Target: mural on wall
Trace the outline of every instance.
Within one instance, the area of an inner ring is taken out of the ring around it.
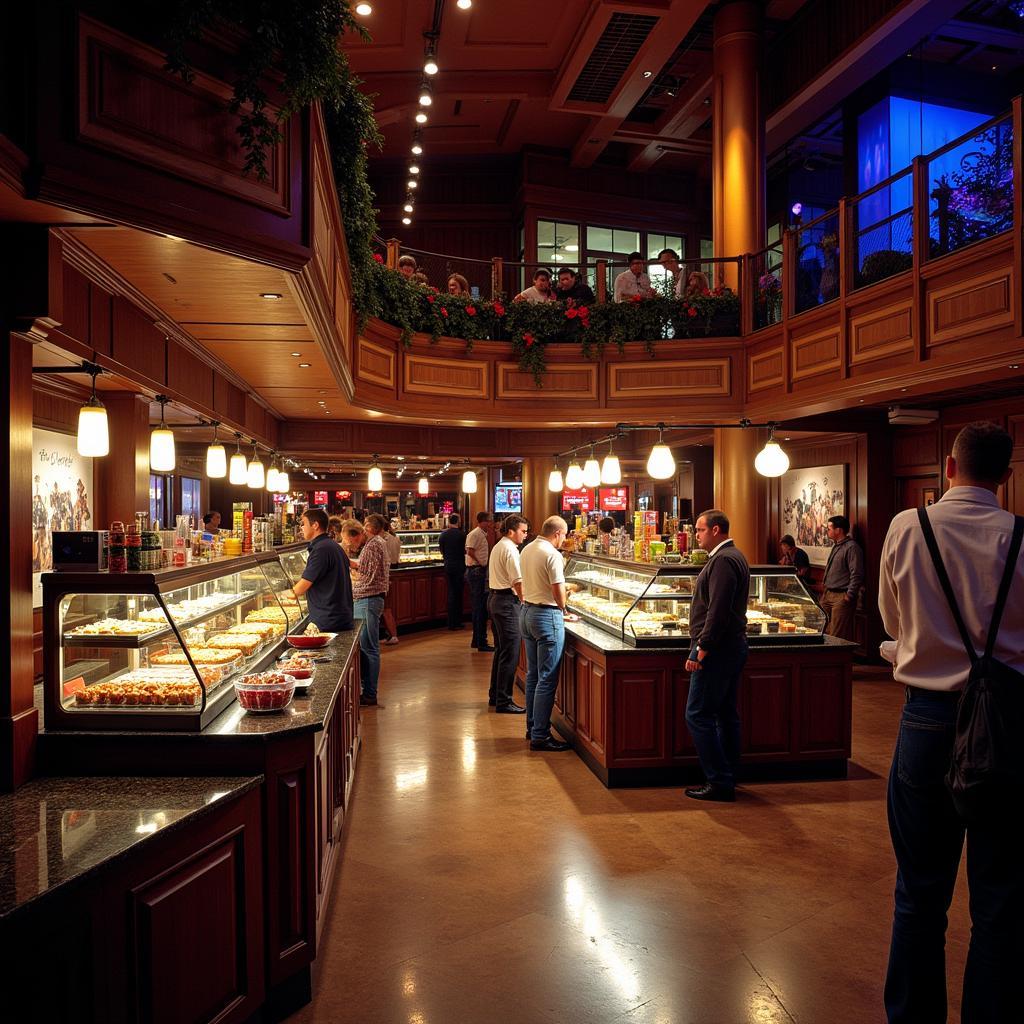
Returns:
[[[845,464],[790,470],[782,476],[782,534],[792,534],[798,547],[805,550],[812,565],[825,566],[832,543],[827,536],[827,521],[832,515],[846,515]]]
[[[57,530],[86,530],[96,528],[92,521],[93,459],[78,455],[75,436],[45,430],[33,429],[32,483],[32,535],[33,607],[40,607],[42,602],[41,573],[52,569],[52,531]]]

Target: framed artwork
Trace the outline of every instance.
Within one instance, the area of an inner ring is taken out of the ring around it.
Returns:
[[[938,488],[922,488],[922,503],[925,507],[933,505],[938,501],[940,496]]]
[[[798,547],[805,550],[812,565],[825,566],[832,546],[827,534],[827,520],[834,515],[845,515],[847,502],[846,489],[846,464],[838,465],[789,470],[781,477],[782,495],[782,534],[792,534]]]
[[[52,569],[52,531],[57,530],[87,530],[100,528],[93,522],[93,459],[78,455],[76,436],[33,428],[32,483],[32,548],[33,604],[37,609],[42,603],[41,573]]]

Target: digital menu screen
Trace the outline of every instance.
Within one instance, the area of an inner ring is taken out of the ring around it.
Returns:
[[[594,508],[594,490],[587,488],[577,490],[565,489],[562,493],[562,510],[574,513],[591,512]]]
[[[513,484],[501,484],[495,485],[494,496],[494,512],[503,514],[522,513],[522,483]]]
[[[599,491],[599,508],[603,511],[629,511],[629,487],[601,487]]]

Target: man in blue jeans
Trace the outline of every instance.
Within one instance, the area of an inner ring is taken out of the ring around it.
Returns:
[[[695,533],[698,546],[710,555],[695,582],[689,620],[692,648],[684,667],[690,674],[686,721],[707,781],[703,786],[685,789],[686,797],[706,801],[733,802],[735,798],[735,772],[740,758],[740,720],[738,712],[738,684],[747,657],[746,620],[750,575],[747,560],[729,537],[730,522],[721,510],[713,509],[700,514],[696,522]]]
[[[961,1018],[964,1024],[1004,1024],[1022,1017],[1017,975],[1024,953],[1024,862],[1018,832],[1022,795],[1012,790],[1000,811],[966,823],[959,817],[945,781],[952,755],[958,700],[970,670],[970,661],[939,580],[915,509],[899,513],[892,521],[882,550],[878,604],[886,630],[896,643],[882,645],[894,664],[894,679],[907,689],[888,786],[888,823],[898,867],[893,926],[884,997],[889,1024],[930,1024],[947,1020],[947,996],[944,952],[947,918],[966,838],[972,930],[963,983]],[[959,431],[944,469],[950,488],[927,513],[960,613],[976,653],[984,651],[1014,526],[1014,515],[1000,507],[997,491],[1011,477],[1012,438],[999,425],[975,422]],[[1024,557],[1018,556],[992,656],[1018,672],[1024,672]]]
[[[566,598],[563,556],[558,552],[567,534],[567,524],[561,517],[553,516],[545,520],[537,537],[522,550],[520,558],[523,593],[523,604],[521,614],[521,631],[527,657],[526,694],[527,735],[531,750],[556,752],[571,749],[571,745],[556,739],[550,734],[550,722],[564,646],[564,629]]]
[[[360,704],[364,706],[377,706],[378,683],[380,667],[379,623],[389,585],[389,562],[387,548],[382,536],[387,522],[382,515],[372,514],[365,518],[364,529],[368,539],[359,552],[359,560],[351,564],[360,574],[353,588],[355,617],[363,620],[363,628],[359,638],[362,685]]]

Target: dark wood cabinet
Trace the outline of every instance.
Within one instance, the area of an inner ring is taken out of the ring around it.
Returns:
[[[420,568],[410,568],[393,571],[390,575],[390,587],[389,602],[394,612],[399,627],[417,625],[435,624],[445,621],[447,616],[447,596],[448,586],[447,577],[441,565],[430,565]],[[463,599],[463,613],[468,614],[470,610],[469,603],[468,587],[464,586]]]

